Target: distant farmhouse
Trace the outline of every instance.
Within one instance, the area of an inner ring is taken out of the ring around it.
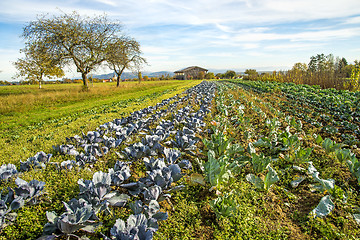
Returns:
[[[116,74],[114,73],[112,77],[108,78],[102,80],[103,83],[108,82],[116,82],[117,80]]]
[[[183,80],[194,79],[203,78],[208,71],[209,70],[196,66],[191,66],[174,72],[175,74],[175,78],[179,80]],[[199,76],[202,75],[202,77]]]

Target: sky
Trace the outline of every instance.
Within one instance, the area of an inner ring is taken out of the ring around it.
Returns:
[[[229,70],[242,71],[249,68],[254,68],[258,70],[288,70],[297,62],[308,63],[311,56],[323,53],[346,58],[349,63],[360,60],[360,0],[197,0],[64,0],[60,1],[50,0],[1,0],[0,5],[0,80],[14,81],[16,70],[12,64],[21,56],[20,49],[24,47],[24,41],[20,36],[25,26],[31,21],[36,20],[38,15],[48,13],[53,15],[75,11],[83,15],[92,16],[106,14],[110,19],[121,22],[124,26],[124,31],[140,43],[143,55],[147,60],[149,65],[144,67],[143,71],[175,71],[190,66],[199,66],[214,71]],[[79,76],[74,69],[69,68],[66,73],[67,77]],[[107,73],[112,71],[101,67],[96,73]]]

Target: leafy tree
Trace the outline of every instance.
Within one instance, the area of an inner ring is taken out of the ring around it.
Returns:
[[[31,82],[39,82],[39,89],[41,89],[41,85],[44,77],[50,78],[55,77],[60,77],[64,76],[64,72],[60,67],[59,59],[55,59],[47,53],[46,45],[39,43],[35,43],[31,44],[28,44],[25,48],[20,51],[25,54],[25,57],[17,60],[14,64],[18,71],[16,77],[23,77]]]
[[[247,77],[244,77],[244,79],[256,80],[256,79],[258,76],[258,74],[256,70],[254,69],[246,69],[244,73],[248,75]]]
[[[207,72],[209,73],[205,74],[205,79],[215,79],[215,76],[213,72]]]
[[[306,63],[302,63],[298,62],[300,63],[295,63],[293,67],[292,68],[293,71],[306,72],[308,69],[308,65],[307,67]]]
[[[250,75],[257,75],[258,74],[256,70],[254,69],[246,69],[244,73]]]
[[[350,78],[354,67],[354,65],[350,64],[348,65],[346,65],[343,69],[344,73],[345,71],[345,76],[346,78]]]
[[[326,55],[326,57],[323,53],[321,54],[317,54],[316,56],[312,56],[308,65],[308,69],[312,72],[324,72],[324,71],[333,73],[335,71],[337,63],[336,65],[336,63],[333,54]],[[346,61],[346,59],[342,59],[341,61],[343,61],[342,63],[343,65]]]
[[[317,54],[316,56],[312,56],[308,65],[309,72],[310,71],[314,73],[315,72],[322,72],[326,70],[326,66],[330,64],[326,63],[328,62],[326,57],[323,53],[321,54]]]
[[[169,75],[171,74],[166,74],[165,78],[166,80],[170,80],[175,79],[171,76]]]
[[[355,91],[360,89],[360,61],[355,60],[354,63],[351,74],[349,81],[348,81],[344,84],[347,89],[353,90]]]
[[[22,35],[29,44],[42,44],[46,46],[47,54],[53,59],[59,60],[62,66],[75,64],[77,71],[81,73],[84,88],[88,90],[88,82],[87,75],[106,60],[106,53],[112,49],[109,46],[113,39],[122,33],[121,31],[122,27],[118,22],[111,22],[107,19],[106,15],[102,15],[93,17],[82,17],[76,12],[69,14],[63,14],[59,16],[52,16],[44,15],[40,16],[34,21],[32,21],[25,27]]]
[[[11,83],[5,80],[1,81],[3,80],[0,80],[0,85],[11,85]],[[1,72],[1,71],[0,70],[0,72]]]
[[[339,74],[344,75],[346,78],[346,66],[348,66],[347,60],[344,57],[340,59],[338,56],[336,59],[335,67],[335,71]]]
[[[201,79],[200,80],[205,78],[205,72],[204,71],[200,71],[197,76],[197,79]]]
[[[63,83],[72,83],[74,82],[70,79],[68,78],[64,78],[66,79],[63,79]]]
[[[325,69],[325,70],[329,72],[334,73],[335,69],[335,59],[333,54],[330,54],[326,56]]]
[[[141,57],[142,53],[140,49],[140,44],[134,38],[124,37],[118,37],[113,39],[109,45],[110,51],[107,51],[106,58],[107,64],[110,69],[114,70],[117,75],[117,87],[119,87],[120,83],[121,76],[124,70],[127,69],[135,71],[140,69],[142,65],[147,63],[145,58]]]
[[[287,73],[287,75],[291,80],[291,81],[297,84],[300,84],[304,82],[307,76],[308,67],[306,63],[302,63],[298,62],[300,63],[295,63],[291,70],[290,69]]]
[[[236,77],[236,72],[232,70],[228,70],[228,72],[227,70],[224,76],[224,77],[228,79],[232,79],[232,78]]]
[[[356,60],[354,62],[354,67],[352,73],[353,77],[358,78],[356,79],[360,79],[360,61]]]
[[[138,75],[138,79],[139,85],[141,83],[142,79],[142,74],[139,70]]]
[[[220,73],[218,73],[214,76],[217,76],[215,77],[221,79],[224,78],[224,74]]]

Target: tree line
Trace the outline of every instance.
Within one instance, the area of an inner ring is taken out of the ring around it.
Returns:
[[[291,69],[286,71],[272,71],[259,73],[256,69],[246,69],[243,75],[232,70],[228,70],[224,73],[217,73],[214,78],[221,79],[226,79],[241,78],[245,80],[258,80],[267,81],[290,82],[298,84],[318,85],[323,88],[332,88],[348,90],[360,90],[360,61],[355,60],[354,64],[349,64],[345,57],[334,57],[333,54],[326,55],[322,53],[311,57],[309,63],[295,63]]]
[[[18,71],[17,77],[25,77],[25,79],[39,82],[39,89],[44,78],[60,77],[64,76],[64,67],[74,67],[81,74],[84,90],[89,88],[88,74],[97,68],[102,65],[106,65],[117,74],[117,86],[119,86],[121,75],[125,69],[130,69],[139,73],[143,64],[146,64],[146,59],[142,57],[139,42],[124,33],[122,24],[115,21],[110,21],[106,15],[102,15],[91,17],[82,16],[76,12],[68,14],[56,15],[50,16],[46,14],[39,16],[24,27],[22,35],[25,41],[25,47],[20,50],[25,56],[17,60],[14,64]]]
[[[338,57],[335,58],[332,54],[326,55],[322,53],[315,56],[310,57],[310,60],[308,64],[304,63],[295,63],[291,69],[287,71],[274,71],[270,73],[264,73],[260,74],[254,69],[248,69],[245,71],[246,75],[243,79],[268,81],[289,82],[299,84],[318,85],[323,88],[331,88],[351,90],[360,90],[360,61],[355,60],[354,64],[348,64],[348,62],[343,56],[342,58]]]

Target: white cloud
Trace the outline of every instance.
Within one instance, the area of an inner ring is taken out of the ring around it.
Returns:
[[[235,57],[233,53],[225,52],[211,52],[209,53],[203,54],[202,56],[214,57],[223,58],[231,58]]]
[[[115,2],[110,0],[95,0],[98,2],[108,5],[115,7],[119,5]]]
[[[47,14],[60,14],[61,12],[70,13],[75,10],[81,14],[88,15],[99,15],[104,13],[104,9],[93,8],[86,2],[81,5],[78,5],[79,1],[64,0],[59,2],[48,1],[34,0],[30,1],[24,0],[14,0],[10,1],[0,1],[0,21],[5,22],[26,22],[34,20],[38,15]],[[105,0],[103,1],[109,1]]]
[[[35,19],[37,14],[43,13],[60,14],[59,8],[66,13],[75,10],[81,14],[92,15],[105,13],[113,19],[118,19],[123,22],[127,31],[141,43],[142,51],[154,70],[175,69],[200,62],[210,62],[214,64],[240,64],[247,61],[252,64],[262,63],[271,65],[275,61],[281,61],[268,54],[277,51],[282,53],[282,59],[292,59],[296,57],[284,54],[287,49],[294,53],[313,55],[317,49],[325,49],[332,42],[344,43],[350,39],[352,42],[351,46],[360,45],[359,39],[360,33],[360,0],[352,0],[333,1],[325,0],[184,0],[180,1],[168,0],[92,0],[88,1],[80,0],[45,1],[41,0],[13,0],[9,1],[0,1],[0,22],[9,22],[24,23]],[[15,61],[14,56],[1,54],[0,49],[1,64],[10,60]],[[326,51],[342,51],[332,44],[333,48]],[[9,36],[8,41],[14,42],[15,36]],[[270,57],[272,62],[264,63],[266,57]],[[221,63],[210,58],[221,58]],[[285,61],[280,64],[286,65]]]
[[[216,0],[185,0],[181,1],[159,0],[139,0],[135,1],[131,0],[124,0],[120,1],[110,0],[77,1],[65,0],[61,1],[19,0],[13,0],[11,1],[1,1],[0,6],[0,17],[2,21],[28,21],[34,18],[38,13],[59,13],[59,8],[66,12],[75,10],[83,14],[89,14],[89,15],[106,13],[113,17],[118,18],[131,27],[158,24],[214,25],[220,30],[224,32],[233,32],[245,25],[288,23],[299,21],[309,21],[319,19],[342,18],[340,17],[353,16],[359,14],[360,5],[360,1],[352,0],[335,1],[321,0],[276,0],[224,0],[220,1]],[[351,21],[359,22],[358,18],[354,17]]]
[[[5,80],[10,81],[14,76],[16,72],[16,69],[13,64],[17,59],[21,57],[21,55],[18,51],[10,49],[0,49],[0,80]]]
[[[169,56],[169,55],[178,57],[184,55],[186,55],[186,53],[183,53],[189,50],[180,46],[168,46],[170,45],[164,46],[144,45],[141,48],[144,55],[145,56],[157,57],[162,56]]]
[[[74,9],[80,12],[87,12],[88,14],[106,12],[113,16],[120,16],[124,17],[123,21],[139,26],[146,24],[193,24],[197,25],[208,24],[217,24],[227,29],[227,24],[245,24],[272,23],[300,21],[308,21],[316,19],[332,18],[350,16],[359,14],[360,5],[360,1],[352,0],[335,1],[321,0],[314,1],[312,0],[252,0],[253,1],[225,0],[221,1],[215,0],[185,0],[181,1],[159,0],[154,1],[142,0],[135,1],[131,0],[113,1],[115,0],[96,0],[95,3],[102,3],[93,6],[94,2],[88,1],[77,1],[65,0],[61,1],[18,0],[0,2],[0,11],[1,15],[26,20],[40,12],[57,12],[56,7],[67,10]]]
[[[279,52],[287,51],[291,51],[295,52],[301,50],[305,50],[318,48],[324,46],[324,43],[288,43],[284,44],[284,43],[282,44],[270,44],[264,47],[264,50],[275,51],[281,51]]]
[[[233,38],[240,42],[247,42],[250,40],[252,42],[268,41],[277,40],[302,41],[316,41],[314,42],[320,41],[338,39],[344,39],[357,36],[360,36],[360,30],[359,26],[354,28],[332,29],[333,30],[306,31],[298,32],[290,34],[286,33],[267,32],[263,32],[256,30],[251,32],[251,29],[247,29],[244,31],[239,33],[234,36],[229,36],[229,38]]]
[[[257,43],[246,43],[242,45],[243,49],[254,49],[259,48],[259,44]]]
[[[360,24],[360,16],[356,17],[353,17],[345,20],[344,23],[347,24]]]
[[[258,57],[263,56],[261,57],[265,56],[265,53],[261,51],[249,51],[248,50],[247,55],[251,56],[255,56]]]

